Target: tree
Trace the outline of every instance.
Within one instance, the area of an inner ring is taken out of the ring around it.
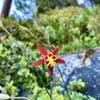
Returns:
[[[2,10],[0,17],[7,17],[10,11],[10,7],[11,7],[12,0],[4,0],[4,2]]]
[[[72,5],[76,5],[77,4],[76,0],[37,0],[38,10],[38,12],[41,12],[39,13],[44,12],[50,8],[55,9],[53,8],[59,7],[60,8]]]

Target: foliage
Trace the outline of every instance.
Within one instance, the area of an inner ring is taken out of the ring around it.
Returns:
[[[0,80],[2,80],[1,83],[2,81],[1,85],[6,86],[7,92],[11,95],[13,94],[13,90],[14,92],[17,88],[17,86],[19,83],[24,85],[23,86],[23,87],[27,86],[29,83],[31,85],[33,80],[32,79],[33,76],[31,72],[30,74],[29,68],[28,70],[27,65],[28,67],[27,62],[24,56],[23,57],[18,47],[14,41],[12,41],[12,40],[8,38],[9,39],[7,39],[1,44],[0,45],[0,61],[1,59],[0,66],[1,64],[0,68],[2,73],[0,77],[2,78]],[[11,77],[12,74],[15,77]],[[26,87],[26,89],[27,88],[29,87]],[[27,83],[28,81],[28,84]],[[26,84],[23,84],[24,83]]]
[[[68,87],[67,85],[69,92],[70,96],[72,100],[85,100],[83,99],[90,100],[96,100],[96,99],[90,96],[86,96],[84,93],[84,92],[86,89],[86,83],[84,82],[80,79],[76,80],[70,81]],[[67,95],[68,97],[68,94]]]
[[[57,9],[46,12],[46,14],[40,14],[40,16],[38,20],[37,19],[34,25],[38,31],[39,33],[43,34],[46,40],[49,40],[48,44],[56,44],[60,46],[61,46],[62,49],[66,51],[80,50],[84,48],[90,48],[94,47],[99,46],[100,42],[99,41],[100,37],[99,30],[99,24],[100,26],[99,22],[98,24],[100,16],[99,13],[99,7],[91,9],[85,9],[74,7],[69,7],[61,9]],[[72,47],[74,48],[70,48],[70,45],[74,46]]]
[[[78,94],[78,92],[74,92],[72,91],[70,95],[72,100],[96,100],[96,99],[90,96],[87,96],[79,92]],[[68,98],[68,100],[69,100],[69,99]]]
[[[72,51],[80,51],[86,48],[90,48],[94,47],[99,46],[100,42],[100,36],[99,32],[100,32],[99,28],[100,26],[99,22],[100,14],[99,7],[98,7],[91,9],[86,9],[74,7],[67,7],[67,8],[51,10],[47,12],[44,14],[40,14],[38,18],[36,18],[36,20],[32,22],[33,21],[23,22],[21,20],[20,24],[16,23],[14,20],[8,19],[3,20],[4,25],[13,35],[15,37],[19,40],[23,41],[29,45],[35,47],[33,46],[37,43],[40,43],[45,46],[47,47],[54,48],[56,44],[57,45],[58,45],[62,48],[60,53],[63,53],[64,51],[68,52],[67,51],[71,52]],[[72,44],[73,48],[71,46]],[[47,44],[49,45],[46,45]]]
[[[33,85],[37,82],[35,81],[39,82],[35,85],[39,85],[40,87],[44,87],[36,73],[35,74],[34,70],[37,70],[41,76],[43,80],[45,83],[46,84],[47,82],[45,73],[38,68],[33,70],[32,65],[32,63],[28,61],[26,57],[28,56],[29,58],[32,62],[36,60],[37,58],[37,51],[34,49],[30,49],[29,47],[26,47],[24,43],[20,41],[17,41],[19,45],[15,44],[17,43],[9,37],[6,39],[1,43],[0,44],[0,81],[1,79],[0,84],[1,86],[5,87],[7,94],[8,92],[10,96],[11,95],[15,96],[23,92],[23,93],[27,93],[27,89],[29,94],[32,90],[33,90],[35,86]],[[18,47],[21,46],[23,48],[25,48],[24,52]],[[32,51],[34,50],[34,52]]]
[[[80,79],[76,81],[75,79],[75,81],[71,81],[68,86],[68,89],[73,91],[82,92],[85,90],[86,86],[86,84]]]
[[[100,1],[98,0],[93,0],[94,3],[98,5],[100,5]]]
[[[37,0],[38,9],[38,13],[43,13],[47,11],[48,10],[56,8],[60,8],[72,6],[77,6],[78,4],[77,5],[78,0]],[[89,0],[91,2],[93,2],[94,5],[100,5],[100,1],[98,0]],[[85,2],[89,3],[88,2],[88,0],[87,1],[85,1]],[[84,0],[83,1],[84,3],[84,1]],[[82,5],[81,4],[81,6],[82,6]]]
[[[46,11],[51,8],[56,8],[57,7],[61,8],[66,6],[75,5],[76,4],[76,0],[37,0],[38,8],[38,12],[41,13],[42,11],[42,13]]]
[[[82,92],[77,91],[76,89],[72,90],[71,91],[70,89],[75,86],[78,87],[79,87],[80,84],[80,89],[81,91],[84,90],[83,87],[85,88],[86,86],[84,82],[80,79],[79,80],[73,81],[70,82],[68,86],[69,87],[68,90],[70,90],[69,93],[70,95],[71,100],[84,100],[82,99],[91,100],[95,100],[95,98],[92,98],[94,97],[84,95],[84,93]],[[34,97],[34,100],[50,100],[49,96],[47,95],[45,90],[44,89],[40,89],[36,87],[35,90],[37,89],[38,91],[38,93],[34,93],[36,92],[34,91],[33,95],[31,95],[29,96],[30,100],[32,99],[33,100]],[[65,99],[70,100],[69,97],[68,93],[65,94],[65,96],[61,94],[60,89],[59,87],[54,87],[52,93],[52,98],[55,100],[67,100]],[[75,83],[77,84],[74,84]]]

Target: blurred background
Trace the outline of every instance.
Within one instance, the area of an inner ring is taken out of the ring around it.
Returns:
[[[62,55],[62,59],[64,55],[64,57],[69,60],[67,63],[67,68],[64,64],[61,70],[67,73],[64,77],[70,79],[70,74],[78,68],[83,66],[76,64],[76,60],[77,61],[82,63],[83,55],[79,56],[80,52],[83,52],[88,49],[91,51],[90,48],[96,48],[100,47],[100,0],[0,0],[0,93],[8,94],[11,96],[24,96],[28,98],[28,100],[51,100],[45,89],[50,90],[50,83],[49,78],[48,67],[46,66],[33,68],[32,64],[36,61],[41,58],[39,53],[36,48],[36,44],[40,44],[44,47],[52,51],[56,46],[60,46],[60,50],[57,55]],[[87,77],[87,80],[84,82],[81,80],[76,80],[71,83],[67,83],[69,84],[70,94],[68,94],[72,96],[72,100],[100,100],[100,69],[99,65],[100,61],[100,53],[97,53],[98,58],[94,56],[96,62],[96,66],[92,65],[87,69],[83,68],[80,78]],[[65,100],[69,100],[67,92],[64,96],[61,89],[53,87],[52,90],[53,91],[52,95],[55,99],[53,100]],[[40,79],[36,72],[38,72],[40,76],[44,83],[43,85]],[[62,83],[58,77],[58,82],[62,87]],[[69,56],[73,53],[78,55]],[[85,70],[87,70],[87,75],[85,74]],[[88,96],[87,95],[93,96],[93,98]],[[69,76],[67,72],[70,72]],[[54,77],[54,82],[56,79]],[[85,82],[87,82],[86,84],[85,86]],[[90,91],[93,90],[93,92]]]

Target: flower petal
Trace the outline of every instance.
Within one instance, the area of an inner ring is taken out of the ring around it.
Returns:
[[[44,63],[44,59],[41,59],[33,63],[33,67],[38,66]]]
[[[57,58],[56,63],[59,63],[64,64],[65,62],[63,59],[59,58]]]
[[[49,66],[48,68],[49,68],[50,77],[50,81],[54,80],[53,79],[53,67]]]
[[[59,47],[57,47],[51,52],[55,55],[59,50]]]
[[[39,50],[40,54],[45,55],[49,54],[48,53],[47,50],[42,47],[41,45],[37,44],[36,48]]]

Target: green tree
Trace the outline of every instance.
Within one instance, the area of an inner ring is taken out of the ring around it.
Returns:
[[[37,4],[39,9],[38,10],[39,12],[43,12],[47,10],[49,8],[63,7],[72,5],[76,5],[76,0],[37,0]]]

